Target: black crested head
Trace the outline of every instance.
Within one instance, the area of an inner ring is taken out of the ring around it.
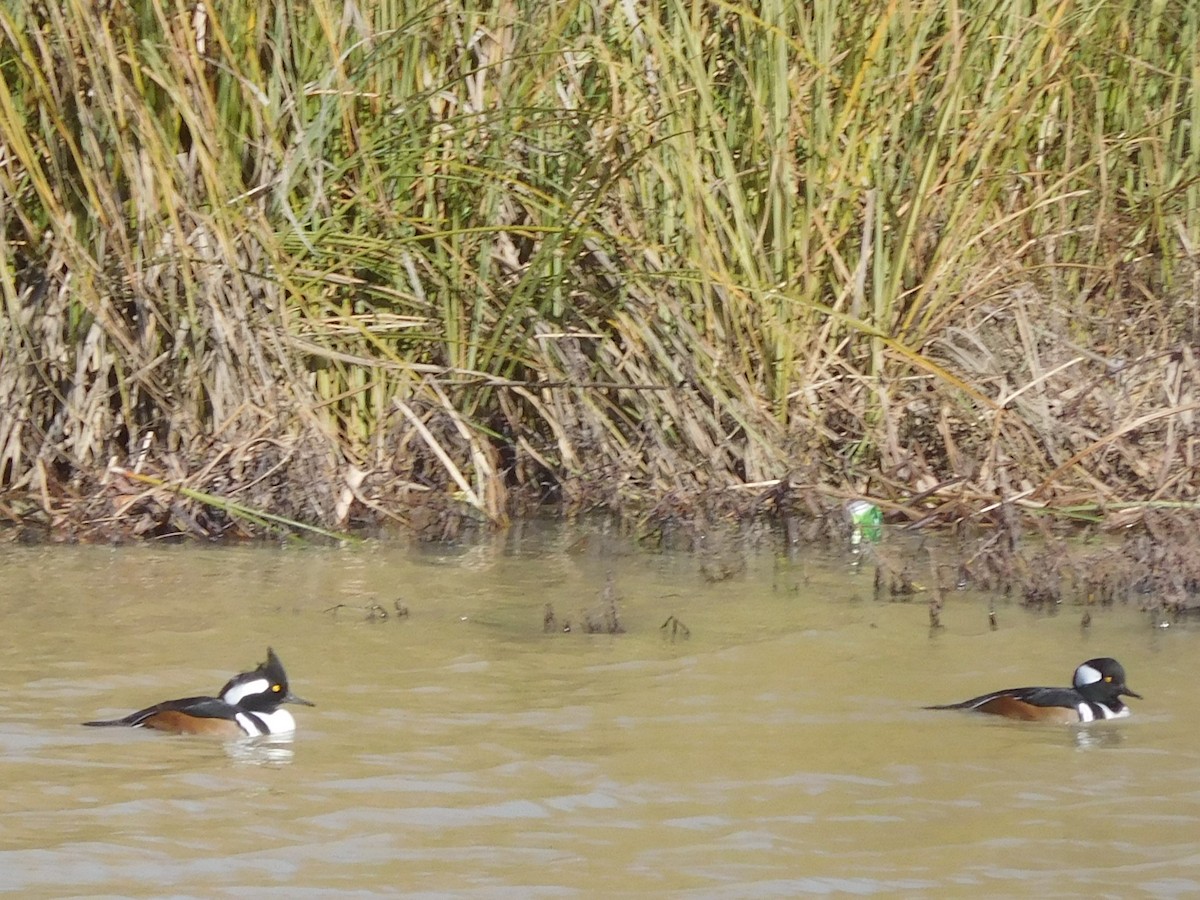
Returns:
[[[1100,702],[1110,707],[1119,709],[1124,706],[1119,696],[1126,696],[1142,699],[1141,695],[1128,688],[1124,669],[1115,659],[1106,657],[1090,659],[1079,666],[1075,671],[1073,683],[1074,688],[1090,702]]]
[[[310,706],[316,705],[309,701],[297,696],[290,691],[286,671],[273,649],[268,648],[267,660],[253,671],[237,675],[222,688],[220,693],[221,699],[230,704],[252,712],[271,712],[286,702]]]

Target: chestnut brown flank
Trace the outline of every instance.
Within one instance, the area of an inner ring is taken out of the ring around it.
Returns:
[[[1072,723],[1080,721],[1077,710],[1072,707],[1054,706],[1039,706],[1025,702],[1010,696],[1001,695],[975,708],[977,711],[1021,720]]]
[[[144,727],[179,734],[203,734],[223,736],[240,736],[245,733],[234,719],[196,717],[174,710],[164,710],[150,716],[142,723]]]

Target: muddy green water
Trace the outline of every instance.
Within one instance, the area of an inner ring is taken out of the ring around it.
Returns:
[[[0,556],[0,889],[27,896],[114,895],[130,896],[785,897],[809,894],[911,896],[1195,896],[1200,890],[1200,749],[1195,722],[1200,665],[1196,627],[1158,628],[1132,608],[1095,611],[1087,631],[1074,607],[1051,616],[1000,604],[998,630],[990,631],[981,599],[952,595],[934,636],[923,604],[871,600],[871,573],[856,571],[848,557],[750,555],[743,575],[709,584],[692,554],[646,554],[597,535],[580,547],[576,534],[516,532],[467,549],[4,548]],[[295,708],[300,728],[291,744],[230,744],[130,730],[81,728],[82,719],[120,715],[158,700],[215,691],[229,676],[262,660],[269,643],[281,655],[296,691],[319,705]],[[1003,686],[1067,682],[1076,663],[1097,654],[1117,656],[1144,697],[1131,719],[1081,728],[1032,725],[919,709]],[[578,621],[610,578],[619,598],[626,635],[542,634],[543,606]],[[367,621],[362,606],[400,600],[411,610],[405,620]],[[689,639],[665,640],[658,628],[673,613],[691,630]]]

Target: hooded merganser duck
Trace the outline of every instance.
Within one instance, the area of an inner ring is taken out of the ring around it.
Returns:
[[[199,696],[166,701],[114,720],[84,722],[88,726],[112,726],[143,727],[181,734],[204,734],[233,737],[288,734],[295,730],[295,719],[282,705],[289,702],[309,706],[314,704],[290,692],[286,672],[273,650],[268,648],[267,660],[252,671],[237,675],[222,688],[218,697]]]
[[[1094,658],[1083,663],[1075,670],[1072,688],[1030,687],[1000,690],[958,703],[926,707],[930,709],[956,709],[976,711],[1030,721],[1044,721],[1064,723],[1082,723],[1130,716],[1130,710],[1119,697],[1126,696],[1142,699],[1140,695],[1128,688],[1123,667],[1113,658]]]

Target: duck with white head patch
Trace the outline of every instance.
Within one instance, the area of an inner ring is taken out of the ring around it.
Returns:
[[[266,661],[252,671],[239,674],[226,683],[217,697],[201,696],[166,701],[138,711],[119,719],[84,722],[89,726],[110,726],[143,727],[174,733],[205,734],[228,737],[237,737],[290,734],[295,730],[295,721],[291,713],[282,706],[287,703],[314,706],[311,702],[297,696],[290,691],[286,673],[279,659],[272,649],[268,648]]]
[[[1140,695],[1128,688],[1124,669],[1114,658],[1093,658],[1076,667],[1071,688],[1029,687],[1000,690],[958,703],[925,707],[939,710],[950,709],[975,711],[1029,721],[1044,721],[1071,724],[1128,717],[1131,709],[1120,699],[1124,696],[1142,699]]]

